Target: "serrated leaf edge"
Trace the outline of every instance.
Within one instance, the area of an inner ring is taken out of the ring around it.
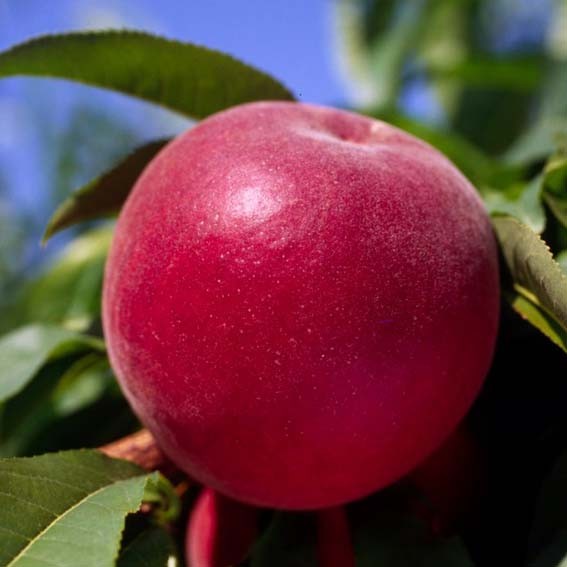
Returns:
[[[70,513],[82,504],[112,486],[114,486],[137,479],[140,479],[147,475],[141,475],[126,479],[122,479],[116,482],[104,486],[87,495],[74,504],[47,526],[27,543],[20,551],[6,566],[7,567],[15,566],[17,561],[21,559],[33,544],[41,539],[41,537]],[[135,509],[131,509],[128,513],[136,512],[140,507],[141,502]],[[116,555],[115,560],[117,559],[118,555]]]

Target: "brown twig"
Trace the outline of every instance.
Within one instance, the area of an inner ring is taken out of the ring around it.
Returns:
[[[140,431],[117,440],[98,449],[108,457],[124,459],[134,463],[148,471],[158,470],[168,477],[179,476],[179,471],[175,465],[166,457],[157,444],[154,438],[148,430],[142,429]]]

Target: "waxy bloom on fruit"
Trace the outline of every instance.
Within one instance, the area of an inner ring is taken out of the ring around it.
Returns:
[[[497,253],[489,219],[473,187],[445,157],[425,143],[385,123],[340,110],[295,103],[266,102],[238,106],[207,119],[169,144],[144,171],[121,213],[107,267],[104,288],[104,327],[113,366],[131,405],[171,459],[194,478],[232,498],[257,505],[301,509],[330,506],[361,497],[396,481],[436,449],[452,432],[477,395],[491,361],[499,312]]]

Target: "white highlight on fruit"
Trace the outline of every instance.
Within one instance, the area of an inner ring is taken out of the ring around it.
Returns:
[[[259,185],[257,186],[247,186],[237,190],[230,195],[226,212],[235,219],[240,219],[248,221],[261,222],[265,220],[280,210],[280,204],[270,191]]]

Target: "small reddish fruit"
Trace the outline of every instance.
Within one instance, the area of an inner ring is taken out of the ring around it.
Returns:
[[[232,500],[210,489],[204,489],[199,496],[192,510],[187,528],[186,539],[186,556],[191,567],[228,567],[239,564],[246,556],[257,536],[257,509]]]
[[[295,103],[266,102],[240,106],[210,117],[168,145],[144,171],[120,215],[106,271],[104,290],[104,325],[111,361],[130,403],[168,456],[191,476],[225,494],[249,503],[284,508],[312,508],[336,505],[373,492],[406,474],[445,439],[475,399],[490,362],[497,328],[499,296],[496,248],[489,219],[473,187],[443,155],[419,140],[385,123],[343,111]]]

